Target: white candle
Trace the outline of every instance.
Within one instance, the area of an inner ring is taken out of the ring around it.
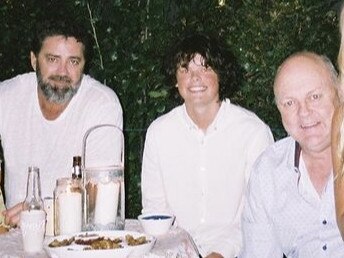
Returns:
[[[61,193],[58,198],[59,214],[58,212],[59,218],[60,234],[69,234],[81,231],[82,227],[82,198],[81,193],[75,192],[69,192],[67,193]]]
[[[110,223],[115,223],[116,219],[118,207],[118,202],[120,190],[120,182],[113,182],[111,181],[107,183],[101,183],[101,182],[97,184],[97,190],[95,206],[95,214],[94,219],[96,224],[106,225]]]
[[[48,236],[54,236],[54,201],[52,197],[48,197],[44,198],[44,210],[46,213],[46,230],[45,234]]]

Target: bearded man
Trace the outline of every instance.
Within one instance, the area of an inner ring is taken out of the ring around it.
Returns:
[[[32,66],[35,72],[26,73],[0,83],[0,134],[5,160],[5,192],[7,209],[4,213],[6,224],[15,225],[19,223],[19,215],[26,192],[27,168],[33,165],[40,168],[42,197],[52,196],[57,178],[71,176],[72,156],[81,155],[83,138],[88,129],[98,124],[112,124],[122,129],[123,124],[122,109],[117,95],[109,88],[84,73],[85,64],[89,56],[89,47],[88,35],[81,27],[70,21],[57,21],[49,22],[45,21],[37,30],[33,38],[30,56]],[[97,131],[88,143],[87,161],[89,166],[106,165],[113,165],[116,161],[121,143],[108,129]]]

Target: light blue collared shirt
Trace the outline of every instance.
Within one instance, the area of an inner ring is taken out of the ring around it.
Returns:
[[[244,247],[240,257],[257,257],[261,258],[282,257],[283,253],[288,257],[312,258],[331,257],[344,257],[344,244],[336,224],[333,183],[333,176],[330,177],[321,195],[317,193],[309,177],[301,155],[299,163],[295,154],[295,141],[289,137],[275,143],[264,152],[254,165],[249,184],[242,222],[244,241]]]

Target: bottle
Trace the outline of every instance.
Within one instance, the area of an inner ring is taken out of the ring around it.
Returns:
[[[23,203],[23,209],[20,214],[20,226],[22,237],[23,243],[23,247],[24,251],[30,253],[41,252],[43,249],[43,244],[45,231],[46,215],[43,205],[43,201],[41,197],[41,190],[39,170],[37,167],[30,166],[28,169],[27,188],[26,198]]]
[[[40,181],[39,168],[32,166],[31,165],[28,169],[27,188],[26,197],[23,204],[24,210],[43,210],[43,201],[41,195],[41,188]]]
[[[81,163],[81,156],[75,156],[74,155],[73,160],[72,177],[73,179],[78,178],[82,179]]]

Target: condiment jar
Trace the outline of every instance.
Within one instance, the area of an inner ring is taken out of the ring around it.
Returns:
[[[84,195],[85,193],[83,185],[82,180],[75,178],[59,178],[56,183],[56,187],[54,191],[54,215],[55,219],[54,230],[55,235],[71,234],[82,231],[84,227],[84,209],[83,211],[84,203]]]

